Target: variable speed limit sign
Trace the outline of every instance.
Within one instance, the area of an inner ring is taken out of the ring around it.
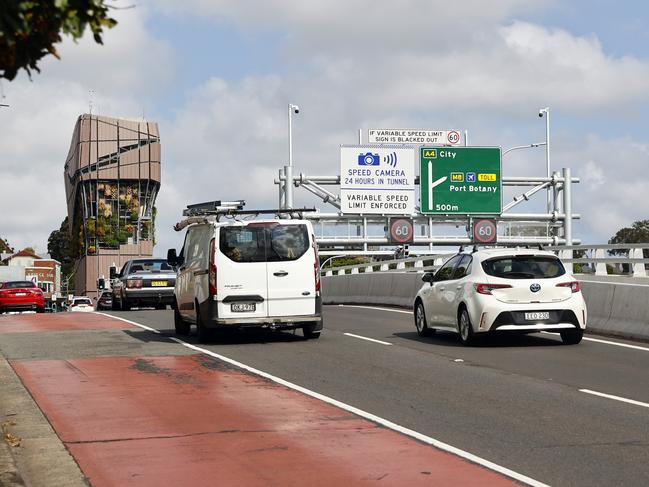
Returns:
[[[497,242],[497,223],[495,219],[488,219],[477,219],[473,220],[473,242],[481,244],[493,244]]]
[[[391,218],[389,225],[389,237],[390,243],[397,244],[411,244],[414,240],[414,227],[412,219],[406,218]]]

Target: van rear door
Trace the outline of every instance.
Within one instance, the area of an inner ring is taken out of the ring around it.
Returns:
[[[315,283],[316,259],[315,250],[311,244],[309,226],[306,222],[298,222],[288,220],[274,222],[268,226],[267,236],[268,240],[268,311],[270,317],[278,317],[315,314],[315,300],[316,294]]]
[[[268,290],[266,252],[266,227],[252,223],[247,225],[220,226],[216,254],[217,294],[218,317],[226,319],[238,319],[268,317]]]

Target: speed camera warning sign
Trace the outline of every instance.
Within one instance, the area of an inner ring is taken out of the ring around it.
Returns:
[[[390,219],[389,230],[389,235],[390,243],[399,244],[409,244],[414,242],[414,228],[412,219],[408,218],[394,218]]]
[[[497,242],[497,223],[495,219],[488,219],[475,219],[473,222],[473,242],[481,244],[493,244]]]

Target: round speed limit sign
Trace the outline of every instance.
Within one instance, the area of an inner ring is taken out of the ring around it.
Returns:
[[[406,218],[395,218],[390,220],[389,229],[389,238],[391,243],[402,244],[409,244],[413,242],[414,238],[414,228],[412,219]]]
[[[495,219],[488,219],[475,219],[473,225],[473,238],[474,242],[484,244],[492,244],[497,242],[497,223]]]

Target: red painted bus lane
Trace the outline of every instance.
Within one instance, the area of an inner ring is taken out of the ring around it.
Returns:
[[[353,415],[345,411],[203,355],[158,357],[116,357],[87,359],[13,362],[12,366],[32,395],[93,486],[171,486],[256,485],[299,486],[365,485],[380,482],[389,485],[441,485],[494,486],[519,484],[494,472]]]
[[[63,312],[62,313],[42,314],[24,314],[0,315],[0,333],[17,333],[40,332],[96,330],[113,330],[130,329],[137,328],[127,323],[101,314],[91,313]]]

